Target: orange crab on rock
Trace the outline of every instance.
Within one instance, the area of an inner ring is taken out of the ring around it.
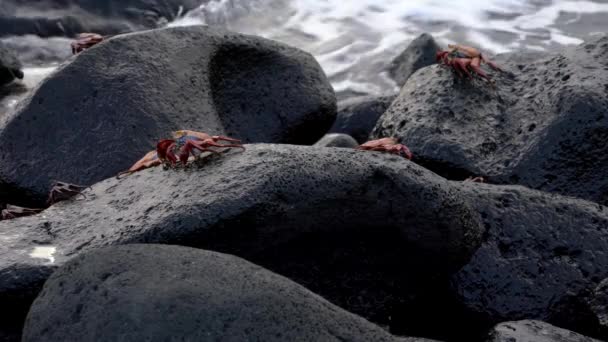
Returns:
[[[156,150],[150,151],[146,155],[127,170],[120,173],[116,176],[119,178],[147,168],[154,167],[162,164],[175,166],[179,160],[183,165],[187,164],[191,156],[195,157],[195,151],[215,153],[213,154],[220,154],[215,148],[236,148],[245,149],[240,140],[223,136],[212,136],[206,133],[198,132],[190,130],[179,130],[172,133],[173,139],[166,139],[160,140],[157,144]],[[226,141],[230,144],[221,144],[220,141]]]
[[[96,33],[79,33],[76,40],[71,43],[72,53],[75,55],[103,41],[106,38]]]
[[[397,139],[393,138],[382,138],[375,140],[369,141],[357,147],[357,149],[364,150],[385,152],[399,155],[410,160],[414,157],[411,152],[407,146],[398,143]]]
[[[472,78],[471,72],[489,81],[491,79],[486,72],[481,68],[481,64],[485,63],[493,69],[499,71],[503,71],[500,67],[488,59],[477,49],[469,46],[459,45],[448,45],[448,51],[438,51],[436,55],[437,62],[443,65],[451,67],[460,77],[465,76]]]

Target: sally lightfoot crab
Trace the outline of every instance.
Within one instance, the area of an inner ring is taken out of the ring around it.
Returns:
[[[438,51],[436,55],[437,62],[441,64],[452,68],[456,74],[461,77],[466,76],[472,79],[472,73],[490,81],[490,78],[486,72],[481,68],[481,64],[485,63],[493,69],[499,71],[503,71],[500,67],[488,59],[477,49],[469,46],[459,45],[448,45],[448,51]]]
[[[55,181],[53,184],[48,197],[47,204],[51,205],[60,201],[67,200],[75,196],[79,195],[86,199],[86,196],[82,192],[86,189],[91,187],[79,185],[59,181]]]
[[[407,146],[398,143],[397,139],[393,138],[382,138],[375,140],[369,141],[357,147],[357,149],[364,150],[385,152],[399,155],[410,160],[414,157],[411,152]]]
[[[72,53],[75,55],[103,41],[105,37],[95,33],[80,33],[76,38],[71,44]]]
[[[179,160],[185,166],[192,155],[195,158],[195,151],[208,152],[215,154],[220,154],[216,149],[223,148],[236,148],[245,149],[240,140],[223,136],[212,136],[206,133],[189,130],[179,130],[172,133],[173,139],[166,139],[160,140],[157,144],[156,150],[148,152],[143,158],[138,161],[129,169],[118,174],[117,178],[148,168],[157,166],[163,164],[171,166],[175,166]],[[221,144],[222,141],[229,142],[228,144]]]
[[[173,139],[167,139],[159,141],[157,145],[157,150],[158,156],[161,162],[170,164],[173,167],[179,159],[183,165],[187,164],[190,155],[195,156],[194,151],[207,152],[216,154],[220,153],[212,148],[239,148],[245,150],[245,147],[241,144],[240,140],[223,136],[212,136],[208,134],[189,130],[180,130],[173,132]],[[226,141],[230,144],[220,144],[221,141]]]

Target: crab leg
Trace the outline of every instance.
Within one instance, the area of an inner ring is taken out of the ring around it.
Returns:
[[[482,55],[480,56],[482,61],[487,64],[493,69],[499,71],[503,71],[500,67],[493,62],[487,59]]]
[[[482,70],[480,66],[481,62],[481,59],[478,57],[474,58],[470,64],[471,69],[480,76],[486,79],[487,80],[489,80],[489,78],[487,74]]]
[[[179,158],[174,154],[173,149],[175,146],[175,141],[171,139],[160,140],[157,146],[157,154],[159,159],[164,162],[168,159],[171,164],[175,164]]]
[[[241,143],[241,140],[227,137],[223,136],[214,136],[211,138],[215,141],[228,141],[232,142]]]

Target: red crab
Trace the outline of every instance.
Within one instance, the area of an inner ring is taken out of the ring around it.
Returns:
[[[162,163],[168,163],[174,166],[178,160],[181,161],[183,165],[187,164],[190,155],[194,155],[194,151],[198,150],[202,152],[220,153],[212,148],[214,147],[221,148],[228,148],[235,147],[245,150],[245,148],[240,142],[240,140],[222,136],[212,136],[208,134],[189,130],[181,130],[173,132],[173,139],[167,139],[159,141],[157,145],[157,154]],[[218,141],[225,141],[233,143],[231,144],[219,144]]]
[[[461,77],[465,75],[472,79],[470,71],[489,81],[490,78],[485,71],[481,70],[481,64],[482,62],[488,65],[493,69],[498,71],[502,71],[502,69],[494,63],[486,58],[478,49],[472,47],[460,45],[448,45],[449,50],[445,51],[438,51],[436,55],[437,62],[450,67]]]
[[[369,141],[357,147],[357,149],[364,150],[375,151],[379,151],[386,152],[399,155],[410,160],[414,157],[407,146],[398,143],[397,139],[393,138],[383,138],[381,139]]]
[[[76,40],[71,43],[72,53],[75,55],[99,43],[106,38],[96,33],[79,33]]]
[[[233,147],[245,149],[239,140],[222,136],[212,136],[208,134],[189,130],[180,130],[172,133],[174,139],[163,139],[158,142],[156,150],[148,152],[143,158],[138,161],[129,169],[118,174],[117,179],[124,175],[128,175],[138,171],[165,163],[173,166],[179,161],[185,165],[188,161],[191,155],[194,155],[194,151],[209,152],[217,154],[220,153],[212,148],[229,148]],[[227,141],[233,144],[219,144],[218,141]]]

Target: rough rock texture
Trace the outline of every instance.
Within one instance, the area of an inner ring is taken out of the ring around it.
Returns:
[[[351,98],[340,102],[336,119],[330,131],[332,133],[341,133],[350,135],[361,144],[369,140],[369,136],[375,126],[378,119],[386,110],[391,104],[396,97],[394,94],[380,97],[364,96]]]
[[[441,49],[430,34],[423,33],[409,44],[405,50],[391,62],[388,70],[390,75],[400,87],[404,86],[410,76],[420,69],[433,64],[436,63],[436,57],[437,51]]]
[[[482,228],[479,218],[452,183],[400,157],[381,153],[346,149],[261,144],[247,146],[246,152],[233,152],[201,161],[201,165],[185,170],[148,169],[119,180],[112,178],[97,184],[84,193],[86,198],[56,204],[39,215],[0,222],[0,303],[12,298],[22,308],[27,308],[44,280],[54,268],[82,252],[104,246],[131,243],[156,243],[186,245],[238,255],[294,280],[342,307],[377,322],[390,323],[391,310],[407,298],[409,285],[427,288],[432,276],[451,274],[465,263],[478,246]],[[0,318],[8,316],[16,318],[14,311],[0,305]],[[35,247],[52,247],[45,251]]]
[[[586,300],[588,309],[592,317],[586,319],[589,321],[593,321],[594,324],[597,324],[597,335],[601,336],[605,339],[608,339],[608,278],[602,281],[590,294]]]
[[[0,41],[0,86],[11,82],[16,79],[21,79],[25,76],[22,71],[22,65],[13,52],[12,52]]]
[[[486,228],[483,243],[468,263],[452,279],[453,288],[462,303],[473,313],[491,323],[523,319],[538,319],[592,336],[596,329],[580,322],[578,318],[583,313],[573,298],[584,296],[608,276],[608,208],[588,201],[544,193],[519,186],[496,186],[484,184],[461,183],[466,198],[478,208]]]
[[[408,146],[417,158],[416,162],[452,179],[463,179],[470,175],[486,176],[492,183],[520,184],[535,189],[579,197],[608,205],[608,179],[605,175],[605,167],[608,163],[608,114],[608,36],[601,36],[592,41],[543,58],[514,58],[502,66],[509,72],[504,73],[492,72],[495,77],[495,87],[479,80],[472,82],[455,78],[451,71],[438,65],[425,68],[409,79],[398,97],[380,119],[373,133],[374,137],[395,136]]]
[[[316,143],[315,142],[314,146],[319,147],[334,147],[351,148],[355,148],[359,146],[358,142],[350,136],[346,134],[339,134],[333,133],[326,135]]]
[[[523,320],[524,321],[508,322],[502,323],[496,326],[491,333],[488,342],[601,342],[598,340],[594,339],[563,329],[554,326],[541,321]]]
[[[0,4],[0,36],[23,35],[31,34],[43,37],[58,36],[66,36],[70,37],[81,32],[96,32],[102,34],[113,34],[147,28],[155,28],[163,25],[189,10],[197,7],[204,1],[198,0],[52,0],[39,1],[2,0]]]
[[[189,129],[239,138],[247,142],[279,142],[312,144],[322,137],[335,119],[336,105],[333,90],[315,59],[309,54],[295,48],[257,37],[242,35],[200,26],[148,31],[115,37],[80,54],[70,63],[64,65],[45,80],[31,97],[22,101],[18,110],[0,124],[0,179],[9,186],[40,196],[45,196],[51,181],[57,179],[71,183],[88,185],[114,175],[130,166],[143,155],[154,148],[158,139],[168,137],[170,130]]]
[[[184,247],[153,245],[129,245],[102,249],[76,257],[52,275],[28,314],[22,341],[166,341],[170,340],[197,341],[378,341],[422,341],[422,339],[403,339],[395,337],[379,327],[330,303],[296,283],[234,256]]]

